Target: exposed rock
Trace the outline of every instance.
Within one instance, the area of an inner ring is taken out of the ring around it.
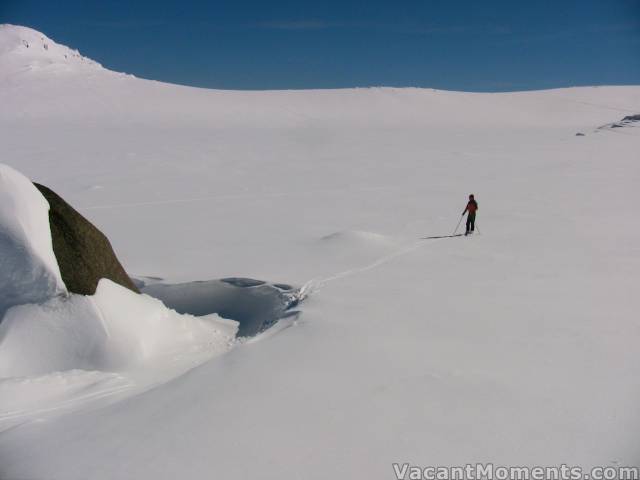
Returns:
[[[95,293],[98,282],[101,278],[106,278],[137,293],[138,289],[129,277],[117,258],[107,237],[84,217],[48,187],[35,183],[34,184],[50,204],[49,219],[52,237],[53,248],[60,270],[62,278],[69,292],[86,295],[91,295]]]
[[[640,121],[640,114],[634,114],[636,115],[625,116],[622,121],[625,122],[625,121],[630,122]]]
[[[608,129],[628,127],[633,127],[640,123],[640,114],[635,114],[633,115],[625,116],[622,120],[604,125],[598,127],[598,130],[604,129]]]

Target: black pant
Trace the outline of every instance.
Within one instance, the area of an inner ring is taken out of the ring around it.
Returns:
[[[474,212],[469,212],[467,216],[466,225],[466,233],[472,232],[474,231],[475,223],[475,219],[476,213]]]

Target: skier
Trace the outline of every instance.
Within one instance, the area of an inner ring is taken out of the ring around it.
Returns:
[[[466,229],[465,236],[473,233],[475,226],[475,222],[476,212],[478,209],[478,205],[474,198],[473,194],[469,194],[469,200],[467,204],[465,209],[462,214],[463,215],[468,212],[466,224]]]

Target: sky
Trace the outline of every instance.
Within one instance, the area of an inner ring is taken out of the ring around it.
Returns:
[[[471,91],[512,91],[588,85],[640,84],[640,0],[485,0],[326,0],[322,1],[240,0],[231,1],[119,0],[0,0],[0,22],[29,26],[103,64],[107,68],[161,81],[211,88],[236,89],[292,89],[384,86],[432,88]]]

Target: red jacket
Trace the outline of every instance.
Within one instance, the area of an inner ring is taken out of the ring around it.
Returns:
[[[478,205],[476,201],[474,200],[470,200],[467,205],[463,213],[465,212],[474,213],[478,210]]]

